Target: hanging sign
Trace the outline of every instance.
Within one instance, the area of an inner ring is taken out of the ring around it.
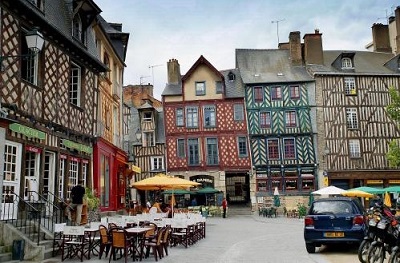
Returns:
[[[79,151],[85,152],[91,154],[92,152],[92,147],[81,144],[65,139],[63,139],[63,143],[65,147],[78,150]]]
[[[136,173],[141,173],[141,168],[137,166],[133,165],[131,166],[131,170],[135,172]]]
[[[45,140],[46,138],[46,133],[20,124],[16,123],[13,123],[9,125],[10,130],[24,135],[31,138],[36,138],[41,140]]]

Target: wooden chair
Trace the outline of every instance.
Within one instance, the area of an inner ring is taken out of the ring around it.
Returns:
[[[54,228],[53,239],[53,249],[52,256],[55,257],[60,252],[61,252],[62,247],[63,235],[63,230],[65,225],[66,227],[66,223],[61,223],[59,224],[55,224]]]
[[[89,243],[85,236],[85,231],[84,226],[69,226],[65,225],[63,230],[62,249],[62,255],[61,257],[63,262],[67,258],[71,258],[76,257],[80,258],[81,262],[83,261],[83,257],[90,259],[90,254],[86,253],[89,251]]]
[[[170,244],[170,237],[172,230],[170,225],[167,225],[164,230],[161,240],[161,247],[162,245],[161,252],[161,257],[164,257],[164,252],[165,250],[165,255],[168,256],[168,248]]]
[[[111,240],[112,238],[111,247],[111,254],[109,258],[109,263],[111,260],[111,255],[113,256],[113,260],[116,260],[116,253],[119,249],[121,257],[122,257],[122,251],[124,252],[125,262],[126,263],[127,263],[128,253],[131,246],[131,242],[124,228],[113,228],[109,231],[111,231]]]
[[[148,227],[152,229],[150,230],[148,230],[145,235],[144,238],[145,240],[150,241],[155,238],[155,235],[156,237],[158,227],[157,226],[155,223],[147,222],[141,226],[144,227]]]
[[[100,244],[99,259],[101,259],[101,258],[105,248],[106,252],[105,250],[105,255],[107,258],[108,253],[110,250],[112,243],[110,234],[106,226],[102,225],[99,226],[100,240]]]
[[[148,258],[150,253],[150,248],[152,248],[152,252],[154,255],[155,261],[158,261],[158,258],[162,259],[162,248],[163,250],[162,244],[162,240],[163,234],[166,228],[164,227],[157,232],[155,237],[151,240],[146,240],[144,243],[144,247],[146,251],[145,258]]]

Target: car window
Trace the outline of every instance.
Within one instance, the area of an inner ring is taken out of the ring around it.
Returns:
[[[315,215],[322,214],[353,214],[354,212],[352,205],[350,202],[342,201],[328,201],[326,202],[315,202],[310,213],[311,214]]]

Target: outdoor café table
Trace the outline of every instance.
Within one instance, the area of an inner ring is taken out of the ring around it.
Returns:
[[[89,242],[88,253],[88,259],[90,259],[90,256],[91,252],[94,256],[98,256],[94,253],[99,243],[97,239],[96,241],[96,236],[99,231],[99,226],[94,224],[89,227],[85,227],[85,234]]]
[[[124,229],[127,233],[132,239],[132,254],[133,260],[136,260],[135,255],[136,257],[136,252],[137,252],[141,259],[143,254],[144,236],[146,232],[152,229],[153,228],[145,227],[135,227],[131,228]]]

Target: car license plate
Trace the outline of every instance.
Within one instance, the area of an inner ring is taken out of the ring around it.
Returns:
[[[344,232],[326,232],[325,231],[324,236],[330,238],[335,238],[344,237]]]

